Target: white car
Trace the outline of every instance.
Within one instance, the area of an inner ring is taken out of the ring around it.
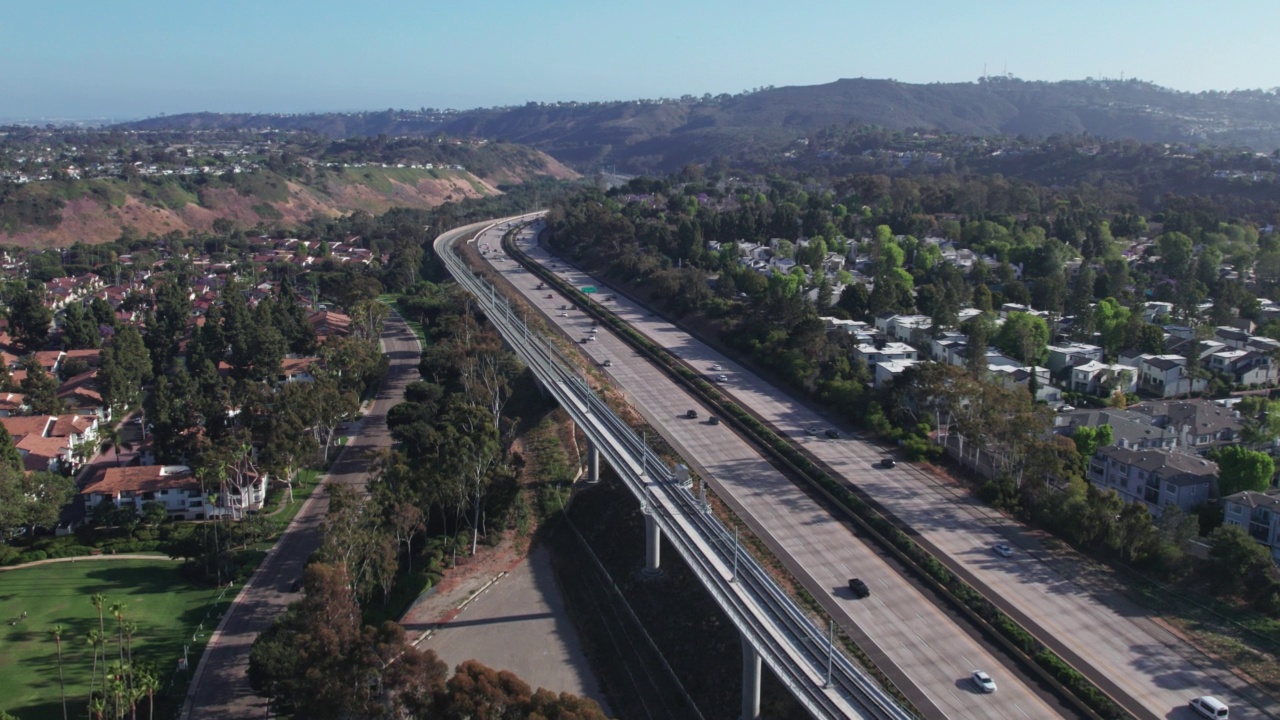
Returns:
[[[1192,699],[1188,704],[1195,712],[1203,717],[1210,718],[1217,720],[1226,720],[1229,716],[1229,709],[1227,705],[1213,696],[1202,696]]]
[[[719,364],[714,364],[710,366],[710,370],[715,371],[719,371],[723,369],[721,365]]]
[[[992,547],[993,552],[1005,558],[1009,558],[1013,554],[1013,550],[1008,544],[997,544]]]
[[[716,376],[716,380],[719,382],[727,382],[730,378],[726,375],[722,374]]]
[[[971,679],[974,684],[981,692],[989,694],[995,692],[997,688],[993,679],[986,673],[982,671],[976,670],[971,674]]]

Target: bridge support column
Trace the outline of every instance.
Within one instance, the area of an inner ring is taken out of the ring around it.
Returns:
[[[742,661],[742,720],[758,720],[761,716],[761,659],[760,655],[744,635],[740,636],[743,654]]]
[[[652,513],[646,512],[645,516],[646,558],[646,564],[642,575],[649,577],[655,577],[662,574],[660,563],[661,529]]]
[[[600,452],[598,447],[593,443],[589,442],[587,452],[587,483],[597,483],[600,479]]]

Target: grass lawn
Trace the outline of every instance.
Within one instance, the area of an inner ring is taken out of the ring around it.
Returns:
[[[134,659],[156,663],[163,677],[162,687],[173,692],[185,691],[185,679],[180,674],[171,688],[170,681],[185,643],[190,643],[197,628],[203,623],[204,630],[188,654],[193,664],[198,660],[205,640],[217,624],[218,614],[206,617],[220,590],[192,585],[178,574],[179,563],[169,561],[84,559],[71,563],[58,563],[0,573],[0,707],[22,720],[58,720],[61,716],[55,642],[48,632],[54,624],[63,624],[63,663],[70,715],[84,718],[94,654],[84,639],[87,632],[98,626],[97,612],[89,598],[97,592],[108,596],[106,607],[117,601],[126,604],[125,615],[139,626],[133,640]],[[104,609],[106,629],[112,640],[107,649],[109,657],[116,657],[115,621]],[[29,615],[15,625],[9,625],[25,611]]]

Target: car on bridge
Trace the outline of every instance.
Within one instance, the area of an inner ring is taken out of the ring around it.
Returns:
[[[1213,696],[1202,696],[1192,699],[1189,703],[1189,707],[1203,717],[1221,720],[1226,720],[1229,716],[1229,709],[1227,705]]]
[[[1011,557],[1013,553],[1013,549],[1008,544],[995,544],[992,549],[994,553],[1002,557],[1007,558]]]
[[[981,692],[989,694],[996,692],[996,685],[993,679],[985,671],[976,670],[971,673],[971,679],[976,688]]]
[[[862,599],[870,596],[870,592],[869,586],[864,581],[859,578],[851,578],[848,582],[848,586],[855,598]]]
[[[840,435],[839,431],[834,429],[827,429],[824,433],[827,438],[832,439],[839,439]]]
[[[882,468],[889,469],[896,467],[896,460],[890,457],[886,457],[881,460],[880,465]]]
[[[688,419],[695,419],[699,416],[695,409],[690,409],[686,411],[685,416]]]

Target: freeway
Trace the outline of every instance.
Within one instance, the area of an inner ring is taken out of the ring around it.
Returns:
[[[247,676],[249,651],[255,638],[302,595],[292,589],[312,553],[319,547],[328,501],[322,487],[313,493],[243,588],[210,638],[194,674],[181,716],[185,720],[189,718],[242,718],[267,716],[267,703],[250,689]],[[323,480],[363,488],[367,480],[371,451],[392,444],[385,422],[387,410],[402,400],[404,387],[416,377],[421,348],[415,335],[398,315],[392,313],[386,320],[381,338],[382,349],[389,359],[389,370],[365,416],[360,421],[358,432],[341,451]]]
[[[723,425],[684,417],[692,407],[705,419],[708,411],[661,372],[608,332],[599,332],[596,340],[583,342],[581,348],[597,363],[612,362],[606,371],[627,394],[635,407],[717,491],[769,546],[841,626],[847,630],[928,718],[1045,718],[1063,712],[941,610],[819,504],[775,470],[756,449]],[[475,240],[496,269],[575,342],[590,337],[590,320],[552,292],[536,289],[537,277],[523,272],[500,249],[501,230],[491,230]],[[991,696],[977,692],[968,678],[973,670],[985,670],[994,676],[1000,690]],[[871,586],[871,597],[857,600],[846,589],[848,578],[861,577]],[[603,285],[566,270],[574,285]],[[648,315],[636,307],[629,308],[629,317]],[[662,334],[675,337],[675,329],[668,327]]]
[[[475,242],[474,233],[454,230],[437,237],[434,249],[460,284],[478,300],[492,324],[585,433],[593,449],[613,467],[626,487],[640,500],[646,522],[648,569],[657,570],[660,535],[674,548],[739,631],[743,642],[743,717],[759,717],[760,664],[762,660],[814,717],[861,717],[905,720],[908,715],[876,682],[829,643],[829,639],[751,556],[740,551],[736,538],[713,515],[703,499],[696,498],[644,441],[591,389],[574,364],[563,357],[546,338],[526,326],[517,311],[498,294],[495,287],[472,272],[455,249],[458,241]]]
[[[694,369],[717,381],[725,393],[872,497],[894,515],[905,521],[950,565],[1079,668],[1093,668],[1092,678],[1138,717],[1193,717],[1186,703],[1194,695],[1214,694],[1231,705],[1233,718],[1280,717],[1276,702],[1173,634],[1146,613],[1112,591],[1089,586],[1081,563],[1043,551],[1033,532],[991,510],[915,466],[903,462],[893,469],[878,467],[886,449],[859,436],[834,440],[824,437],[829,425],[821,416],[701,342],[625,298],[603,304],[650,339],[678,355]],[[696,405],[681,389],[649,375],[647,362],[612,337],[583,346],[596,360],[612,359],[611,376],[640,402],[656,403],[652,419],[658,427],[670,428],[676,445],[709,469],[724,460],[726,429],[673,422],[671,411]],[[807,526],[801,537],[774,536],[779,545],[799,550],[796,560],[804,563],[806,553],[815,555],[817,565],[830,562],[846,545],[835,538],[818,542],[811,529],[831,523],[824,513],[812,516],[806,509],[798,519]],[[599,281],[562,264],[527,237],[521,246],[537,261],[550,266],[575,286],[596,285],[603,297],[611,292]],[[529,290],[519,274],[507,278],[546,310],[571,337],[582,334],[588,322],[580,317],[560,317],[555,300]],[[1013,557],[1002,558],[991,551],[997,542],[1014,546]],[[798,509],[777,499],[774,513],[795,516]]]

